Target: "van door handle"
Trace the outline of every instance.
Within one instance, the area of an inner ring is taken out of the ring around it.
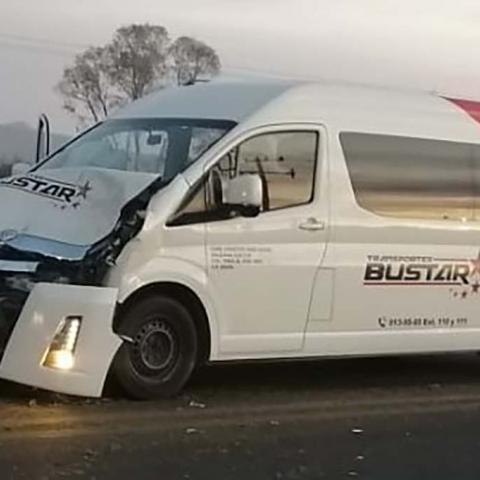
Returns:
[[[325,222],[324,222],[312,217],[311,217],[299,224],[299,229],[307,231],[317,231],[324,230],[325,228]]]

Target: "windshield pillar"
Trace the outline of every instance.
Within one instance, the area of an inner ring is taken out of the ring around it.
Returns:
[[[172,178],[180,171],[182,171],[189,156],[190,147],[192,135],[192,128],[188,127],[174,127],[169,129],[168,128],[169,138],[169,145],[164,174],[164,180],[168,180]]]

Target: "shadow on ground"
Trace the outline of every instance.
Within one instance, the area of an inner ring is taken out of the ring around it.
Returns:
[[[266,397],[289,394],[295,397],[326,393],[333,395],[348,394],[359,389],[374,389],[390,391],[442,387],[451,389],[462,388],[478,388],[480,393],[480,357],[475,354],[456,355],[387,357],[268,363],[228,364],[204,367],[196,373],[179,398],[225,399],[231,397],[247,399],[253,395]],[[99,401],[65,396],[0,380],[0,403],[24,403],[33,399],[40,403],[90,403]],[[103,401],[125,401],[122,392],[109,382]]]

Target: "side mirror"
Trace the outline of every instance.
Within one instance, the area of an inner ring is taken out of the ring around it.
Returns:
[[[19,162],[12,165],[11,175],[14,176],[23,174],[29,171],[32,167],[32,165],[24,162]]]
[[[263,203],[263,186],[262,181],[259,175],[251,174],[245,174],[229,180],[226,183],[224,187],[223,198],[223,203],[228,206],[238,209],[239,213],[245,216],[255,216],[259,214]]]

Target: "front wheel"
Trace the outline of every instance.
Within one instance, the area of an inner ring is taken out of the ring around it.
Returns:
[[[122,387],[130,396],[140,399],[148,399],[166,397],[177,394],[188,380],[195,366],[197,355],[197,337],[194,321],[188,310],[176,300],[165,296],[152,296],[143,299],[128,308],[121,321],[119,328],[119,333],[128,338],[118,351],[112,366],[112,373]]]

